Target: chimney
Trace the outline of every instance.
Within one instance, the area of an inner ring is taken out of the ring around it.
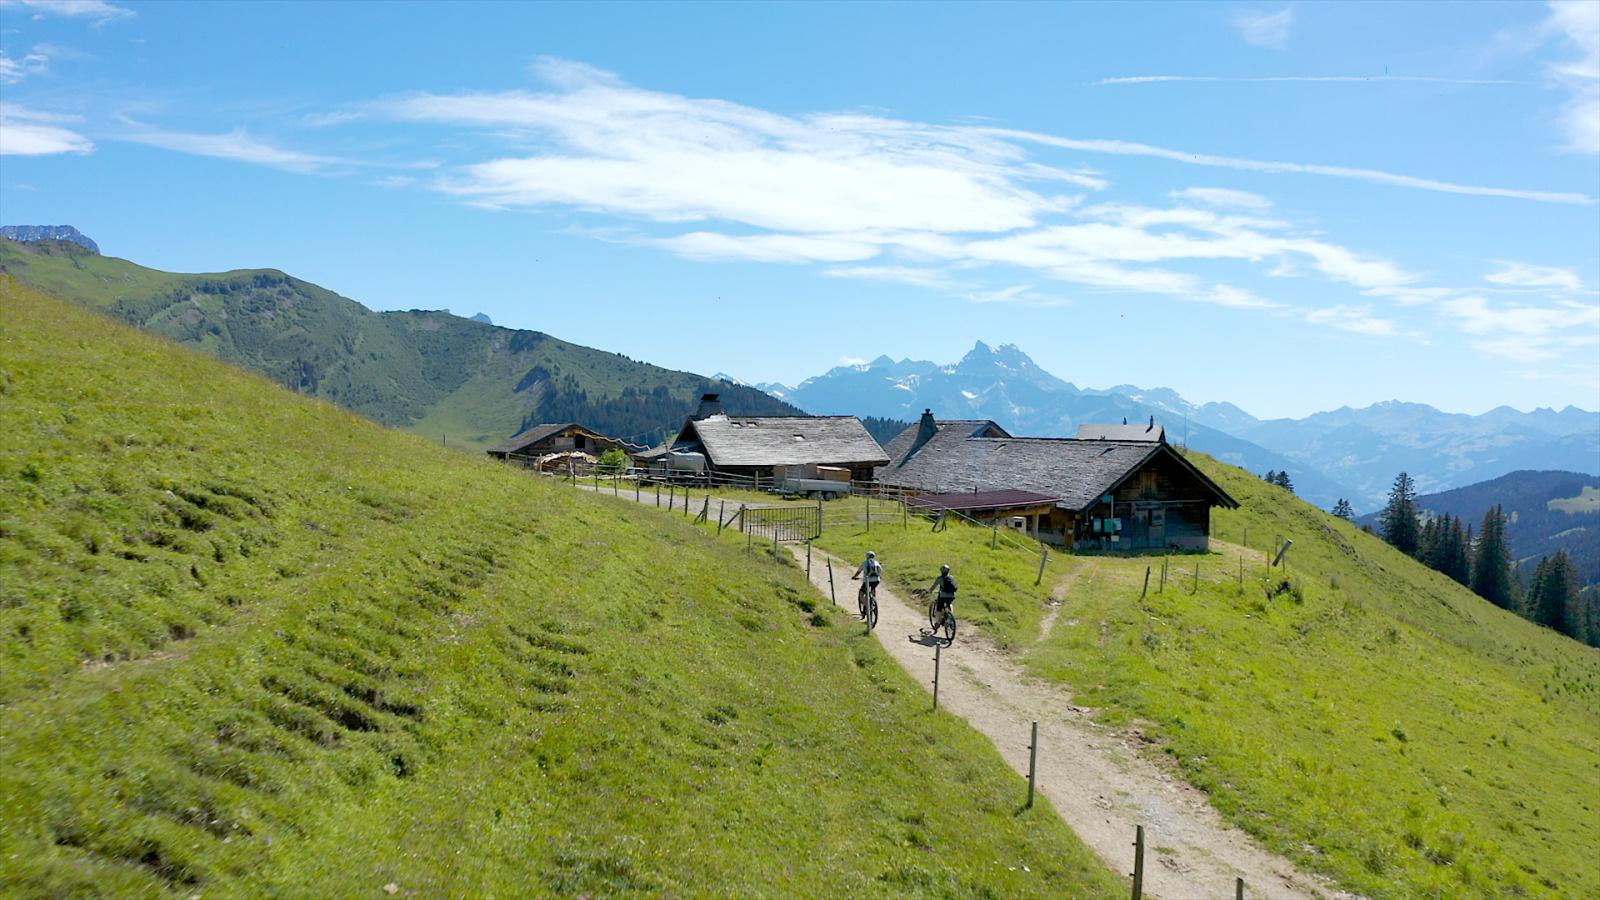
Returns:
[[[1126,416],[1125,415],[1122,419],[1122,425],[1127,425],[1128,423]]]
[[[704,393],[701,398],[696,412],[691,416],[691,420],[696,421],[703,420],[711,417],[725,414],[718,393]]]
[[[929,440],[938,433],[938,427],[935,419],[931,413],[931,409],[925,409],[920,420],[917,433],[913,444],[906,454],[908,459],[913,455]]]
[[[1149,420],[1149,424],[1146,431],[1150,431],[1154,430],[1154,419],[1152,414]]]

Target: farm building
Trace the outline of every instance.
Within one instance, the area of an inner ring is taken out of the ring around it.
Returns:
[[[492,457],[521,461],[525,463],[558,454],[580,454],[587,457],[597,457],[611,448],[632,451],[640,449],[621,440],[602,435],[576,423],[537,424],[487,452]]]
[[[886,453],[855,416],[780,417],[730,416],[723,411],[717,394],[705,394],[697,411],[686,420],[675,439],[666,446],[646,453],[657,459],[694,459],[696,454],[703,458],[705,467],[716,472],[741,476],[848,479],[870,480],[874,468],[890,462]]]
[[[1122,429],[1134,429],[1134,436],[1114,438],[1017,438],[990,421],[938,421],[926,410],[918,424],[909,427],[889,443],[890,464],[877,472],[878,481],[920,494],[941,495],[1026,491],[1026,496],[1005,497],[966,514],[984,518],[1007,515],[1029,515],[1029,530],[1043,540],[1065,545],[1131,549],[1167,548],[1204,549],[1208,546],[1211,507],[1236,508],[1238,503],[1166,442],[1157,425],[1092,426],[1090,434],[1123,435]],[[1039,497],[1053,501],[1046,510]],[[1007,506],[1013,500],[1023,507]]]

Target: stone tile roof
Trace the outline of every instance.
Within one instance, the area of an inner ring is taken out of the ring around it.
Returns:
[[[676,443],[697,442],[703,447],[712,465],[720,467],[755,467],[781,465],[881,465],[890,461],[886,453],[855,416],[769,417],[714,415],[707,418],[687,421]]]
[[[1059,507],[1082,511],[1158,454],[1169,454],[1215,495],[1220,506],[1237,507],[1237,502],[1167,444],[1147,441],[1114,441],[1056,438],[973,437],[967,423],[950,423],[953,427],[940,427],[935,435],[909,456],[879,470],[876,477],[883,483],[917,490],[943,493],[1003,490],[1023,490],[1059,498]],[[903,434],[890,443],[892,447],[900,442]]]
[[[938,510],[997,510],[1053,504],[1060,498],[1050,495],[1018,490],[996,490],[967,493],[925,494],[908,499],[906,504],[911,507]]]

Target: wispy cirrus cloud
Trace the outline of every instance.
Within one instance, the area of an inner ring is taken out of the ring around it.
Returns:
[[[1274,49],[1286,49],[1294,20],[1294,10],[1291,5],[1275,12],[1248,10],[1241,10],[1234,13],[1231,22],[1246,42],[1252,45]]]
[[[30,76],[48,72],[48,57],[36,51],[28,53],[15,59],[6,54],[4,50],[0,50],[0,85],[8,85],[17,83]]]
[[[1089,82],[1089,86],[1101,86],[1179,83],[1353,83],[1369,84],[1392,83],[1417,83],[1484,86],[1489,85],[1519,85],[1527,82],[1508,79],[1487,79],[1440,76],[1383,75],[1323,75],[1239,77],[1191,75],[1141,75],[1108,77]]]
[[[316,172],[331,166],[349,164],[346,160],[284,148],[252,137],[242,129],[221,133],[190,133],[138,127],[119,137],[123,140],[188,154],[232,160],[303,173]]]
[[[1549,4],[1550,14],[1544,25],[1546,32],[1557,36],[1570,56],[1561,62],[1549,66],[1547,70],[1552,81],[1569,94],[1560,113],[1559,123],[1565,139],[1563,147],[1567,151],[1588,154],[1600,154],[1600,10],[1593,0],[1558,0]]]
[[[1594,204],[1586,195],[1454,183],[1369,169],[1206,155],[1123,141],[1079,139],[979,124],[936,125],[858,113],[782,114],[739,104],[645,90],[586,65],[544,59],[537,65],[546,89],[414,95],[366,105],[356,117],[463,129],[494,147],[491,157],[443,169],[430,185],[465,202],[507,209],[562,209],[627,221],[605,239],[654,246],[685,258],[817,266],[826,277],[913,285],[988,304],[1059,305],[1085,295],[1124,294],[1208,304],[1248,314],[1264,314],[1380,339],[1414,333],[1401,319],[1435,314],[1484,344],[1484,353],[1512,352],[1467,329],[1503,308],[1462,306],[1464,292],[1432,283],[1423,272],[1343,244],[1276,211],[1270,197],[1214,184],[1172,189],[1166,206],[1100,200],[1113,186],[1106,174],[1075,163],[1072,155],[1151,157],[1191,166],[1354,180],[1402,188],[1553,203]],[[1518,333],[1522,348],[1558,348],[1574,318],[1559,304],[1522,304],[1557,312],[1544,318],[1518,309],[1510,318],[1545,323]],[[1284,278],[1321,282],[1309,298],[1303,289],[1273,290]],[[1507,267],[1503,277],[1531,279],[1536,276]]]
[[[81,121],[77,116],[45,112],[8,102],[0,102],[0,155],[31,156],[69,153],[86,154],[94,149],[94,143],[86,137],[64,126]]]
[[[1514,261],[1496,260],[1501,270],[1486,275],[1485,280],[1498,285],[1521,288],[1551,288],[1577,292],[1583,290],[1583,282],[1577,271],[1571,268],[1533,265]]]
[[[0,9],[9,9],[33,13],[35,18],[54,16],[85,19],[97,25],[115,20],[135,17],[136,13],[131,9],[102,0],[0,0]]]

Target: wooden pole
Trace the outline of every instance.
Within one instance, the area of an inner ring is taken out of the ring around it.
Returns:
[[[1141,599],[1147,596],[1149,583],[1151,574],[1151,567],[1147,566],[1145,575],[1143,588],[1141,592]]]
[[[753,552],[753,528],[746,528],[747,540],[747,554]]]
[[[992,522],[991,531],[991,550],[995,549],[997,545],[998,523],[998,517]]]
[[[1145,845],[1144,830],[1143,825],[1136,825],[1135,854],[1132,893],[1133,900],[1142,900],[1142,893],[1144,865],[1144,849]]]
[[[1235,900],[1243,900],[1244,896],[1244,879],[1241,877],[1236,877],[1235,892]]]
[[[1160,581],[1158,589],[1158,593],[1164,593],[1164,587],[1167,579],[1168,563],[1168,558],[1164,557]]]
[[[1193,577],[1193,584],[1191,592],[1192,595],[1197,593],[1198,589],[1198,577],[1200,565],[1197,559],[1195,566]]]
[[[1032,727],[1030,746],[1030,756],[1028,780],[1028,796],[1025,808],[1031,808],[1034,801],[1036,785],[1036,764],[1038,744],[1038,723],[1034,720]]]
[[[866,496],[866,531],[870,533],[871,521],[871,496],[869,492]]]
[[[636,474],[635,479],[635,497],[636,503],[640,502],[642,486]]]
[[[659,509],[660,491],[660,482],[658,481],[655,485],[655,506]]]
[[[725,509],[726,501],[722,499],[719,503],[719,517],[717,533],[720,535],[724,527]]]
[[[823,530],[824,517],[823,502],[824,504],[823,495],[819,492],[817,499],[818,531],[819,537]]]
[[[833,604],[837,607],[837,602],[834,583],[833,572],[831,564],[831,557],[827,561],[827,567],[830,592],[830,598]]]
[[[778,558],[779,550],[779,532],[778,527],[774,524],[773,531],[773,556],[775,560]]]
[[[675,496],[676,488],[675,484],[669,484],[669,499],[668,508],[669,512],[673,508],[675,501]]]
[[[936,652],[935,657],[935,669],[933,683],[933,710],[937,711],[938,705],[938,698],[940,674],[942,644],[936,643],[935,648]]]
[[[806,540],[806,576],[809,584],[811,576],[812,548],[812,544],[810,540]]]

